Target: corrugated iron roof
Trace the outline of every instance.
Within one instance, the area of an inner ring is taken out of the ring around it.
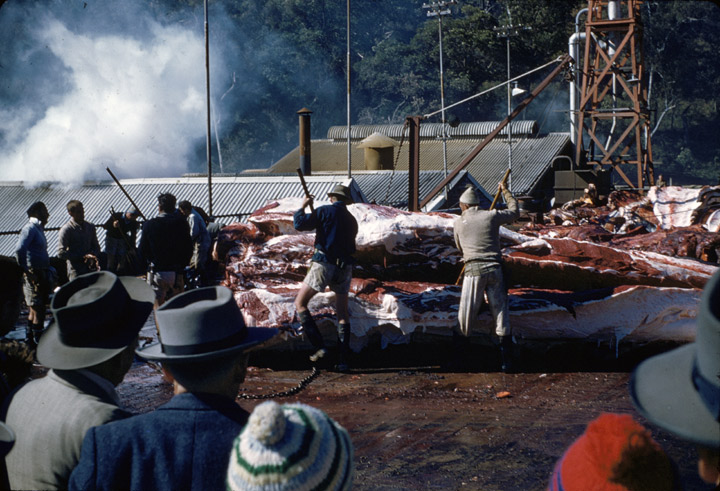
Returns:
[[[390,206],[404,210],[408,210],[408,171],[394,171],[386,170],[384,171],[370,171],[353,173],[353,177],[361,188],[368,202]],[[428,206],[426,211],[433,211],[440,208],[456,207],[459,196],[469,185],[478,188],[486,201],[485,207],[489,207],[493,197],[488,194],[467,171],[461,171],[448,186],[448,204],[443,199],[436,203],[431,202]],[[421,201],[445,178],[445,172],[439,171],[421,171],[419,177],[419,197]]]
[[[399,140],[404,132],[407,139],[407,131],[402,124],[387,124],[383,125],[352,125],[350,131],[351,139],[363,139],[374,133],[378,133]],[[499,121],[492,121],[488,122],[475,122],[461,123],[455,127],[446,125],[446,132],[451,137],[485,137],[497,128]],[[513,136],[528,137],[538,134],[538,124],[532,120],[511,121]],[[443,127],[442,123],[421,123],[420,128],[420,138],[432,138],[442,136]],[[327,139],[347,141],[347,126],[332,126],[328,130]],[[506,127],[501,130],[500,135],[507,135],[509,129]]]
[[[0,205],[4,211],[0,216],[0,255],[12,257],[17,241],[17,233],[27,221],[26,209],[35,201],[44,201],[51,216],[45,228],[49,254],[55,256],[58,246],[58,230],[69,218],[66,209],[67,202],[74,199],[83,202],[87,221],[101,226],[109,217],[111,206],[117,211],[124,211],[132,205],[114,181],[86,182],[80,186],[44,185],[28,189],[20,182],[0,182]],[[284,175],[253,174],[238,176],[213,176],[213,213],[219,223],[245,222],[248,215],[273,200],[291,196],[301,197],[304,193],[296,173]],[[372,202],[407,209],[408,171],[368,171],[355,173],[350,181],[344,173],[318,174],[304,177],[309,190],[314,196],[323,197],[337,184],[349,185],[355,202]],[[119,181],[147,219],[157,215],[157,195],[166,192],[174,194],[178,200],[186,200],[208,211],[207,176],[186,176],[176,178],[126,179]],[[420,172],[420,195],[421,199],[443,179],[444,173],[440,171]],[[479,186],[468,172],[461,172],[449,185],[452,204],[467,185]],[[100,228],[96,232],[102,249],[104,248],[105,232]],[[428,209],[433,209],[443,203],[429,205]],[[487,198],[487,192],[481,191]]]
[[[537,187],[552,167],[552,161],[556,156],[570,153],[570,139],[568,133],[552,133],[534,138],[513,138],[512,147],[513,162],[512,183],[512,192],[517,195],[529,195],[537,191]],[[508,140],[496,138],[487,145],[466,168],[477,182],[488,191],[496,189],[508,166]],[[313,172],[324,172],[341,171],[347,168],[347,142],[328,140],[311,141],[311,165]],[[420,170],[443,170],[443,159],[442,140],[433,138],[420,140]],[[447,158],[449,171],[453,170],[484,138],[452,138],[447,140]],[[284,173],[294,171],[298,166],[300,149],[296,148],[271,167],[268,172]],[[408,170],[408,146],[406,140],[402,146],[394,149],[396,170]],[[351,144],[351,161],[353,173],[365,169],[363,150]]]
[[[84,204],[86,220],[97,225],[102,225],[109,218],[111,205],[118,211],[124,211],[131,205],[127,198],[113,181],[102,182],[88,182],[81,186],[65,187],[50,184],[28,189],[19,182],[0,182],[0,204],[4,212],[0,215],[0,255],[13,256],[17,240],[17,233],[27,221],[26,209],[35,201],[44,201],[51,216],[45,228],[49,255],[55,255],[58,247],[58,230],[69,218],[66,209],[67,202],[74,199],[80,200]],[[296,175],[257,175],[213,178],[213,213],[221,223],[245,221],[246,216],[274,199],[292,196],[303,196],[303,190]],[[175,195],[178,200],[186,200],[208,211],[207,177],[181,177],[179,178],[127,179],[119,181],[145,216],[151,218],[157,215],[157,197],[160,193],[169,192]],[[323,196],[338,183],[349,185],[355,201],[367,202],[356,182],[349,182],[346,176],[339,174],[305,177],[309,191],[316,196]],[[97,233],[100,244],[104,248],[105,232],[98,228]]]

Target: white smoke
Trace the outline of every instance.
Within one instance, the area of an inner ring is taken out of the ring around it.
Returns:
[[[118,177],[142,177],[175,176],[187,171],[193,147],[205,134],[205,56],[203,33],[176,26],[165,26],[145,18],[143,36],[92,33],[70,28],[56,16],[49,14],[39,21],[35,19],[36,28],[28,29],[29,37],[23,45],[26,61],[39,51],[46,50],[61,62],[53,66],[63,69],[44,72],[45,81],[36,82],[36,77],[23,80],[28,74],[19,69],[9,73],[4,69],[2,75],[6,84],[41,83],[54,88],[48,92],[48,97],[13,105],[4,102],[0,109],[0,180],[23,180],[29,184],[45,181],[76,183],[88,179],[109,179],[105,169],[109,166]]]

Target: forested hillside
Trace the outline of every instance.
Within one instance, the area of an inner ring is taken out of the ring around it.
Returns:
[[[347,3],[342,0],[209,0],[209,12],[213,126],[213,171],[233,172],[269,166],[298,144],[297,110],[306,107],[312,110],[312,138],[324,137],[329,126],[346,124],[346,43]],[[107,60],[101,48],[113,42],[138,68],[138,85],[132,88],[131,64],[124,74],[114,67],[103,72],[92,68],[99,64],[88,56],[82,67],[99,82],[93,86],[121,87],[125,103],[112,111],[134,111],[129,101],[134,88],[143,99],[163,98],[163,105],[184,99],[193,109],[195,127],[179,121],[171,105],[159,116],[148,111],[156,129],[175,123],[163,136],[170,142],[178,134],[188,134],[189,171],[206,171],[205,142],[200,116],[204,103],[200,54],[203,25],[203,0],[157,0],[117,2],[70,0],[7,1],[0,10],[5,22],[4,46],[0,46],[0,110],[12,124],[0,125],[0,146],[11,149],[18,163],[27,146],[11,146],[25,137],[32,122],[48,117],[48,109],[72,87],[68,75],[85,76],[74,68],[75,53],[65,53],[61,64],[55,56],[68,37],[53,31],[61,46],[48,50],[30,43],[31,19],[52,12],[74,36],[72,41],[92,47],[97,60]],[[653,153],[657,173],[687,182],[696,179],[715,184],[720,174],[720,148],[718,108],[720,75],[720,7],[713,1],[649,0],[642,4],[644,59],[649,89]],[[352,124],[402,123],[408,115],[430,114],[440,109],[438,17],[428,17],[422,0],[350,0]],[[584,0],[460,0],[443,19],[443,56],[446,106],[495,86],[507,79],[506,41],[494,29],[510,24],[523,27],[510,41],[512,77],[519,76],[566,53],[578,11],[588,6]],[[558,77],[520,117],[538,121],[541,132],[569,131],[568,84]],[[507,112],[506,91],[501,88],[447,111],[450,120],[483,121],[502,119]],[[192,59],[184,73],[163,74],[162,85],[145,75],[155,69],[145,52],[161,61],[169,46],[175,46],[175,59]],[[108,152],[96,141],[97,151],[82,153],[89,162],[99,158],[122,165],[123,152]],[[524,78],[519,86],[530,90],[548,74],[549,68]],[[138,145],[136,151],[156,155],[171,143]],[[143,122],[120,129],[148,134]],[[183,79],[192,80],[191,90],[175,94]],[[93,94],[76,80],[77,95]],[[71,124],[74,136],[87,126]],[[143,169],[133,168],[126,176],[138,175]],[[107,114],[99,110],[89,121]],[[139,139],[126,142],[115,136],[126,147]],[[168,39],[167,47],[152,51]],[[113,5],[109,13],[99,5]],[[65,104],[65,112],[79,105]],[[439,114],[427,121],[440,122]],[[33,36],[43,42],[42,32]]]

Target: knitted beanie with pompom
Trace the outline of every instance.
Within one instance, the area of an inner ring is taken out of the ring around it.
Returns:
[[[271,400],[257,406],[251,415],[246,426],[234,442],[227,475],[227,487],[232,490],[350,490],[354,476],[353,447],[348,432],[320,410],[300,403],[279,405]]]

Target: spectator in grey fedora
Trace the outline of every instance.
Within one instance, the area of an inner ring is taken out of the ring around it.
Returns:
[[[230,290],[219,286],[191,290],[174,297],[157,309],[155,315],[161,342],[135,351],[140,357],[160,363],[167,379],[172,381],[175,395],[169,402],[152,412],[90,429],[83,443],[81,459],[70,479],[70,489],[142,489],[165,490],[190,489],[223,489],[233,440],[247,422],[249,414],[234,401],[246,372],[248,349],[268,340],[277,333],[276,329],[246,327],[241,313]]]
[[[696,321],[697,331],[695,342],[645,360],[635,369],[630,382],[630,391],[633,402],[640,413],[653,423],[685,440],[692,442],[697,446],[699,455],[698,470],[700,477],[706,482],[720,486],[720,270],[709,279],[702,296]]]
[[[88,428],[130,416],[127,412],[119,408],[119,398],[114,388],[122,381],[132,363],[138,334],[153,308],[154,293],[144,281],[130,277],[120,277],[108,272],[98,272],[80,276],[57,291],[51,303],[54,321],[42,337],[37,348],[37,361],[51,369],[45,377],[31,381],[18,390],[10,400],[5,421],[14,429],[17,437],[15,445],[6,458],[11,489],[61,489],[67,487],[70,474],[78,461],[83,438]]]

